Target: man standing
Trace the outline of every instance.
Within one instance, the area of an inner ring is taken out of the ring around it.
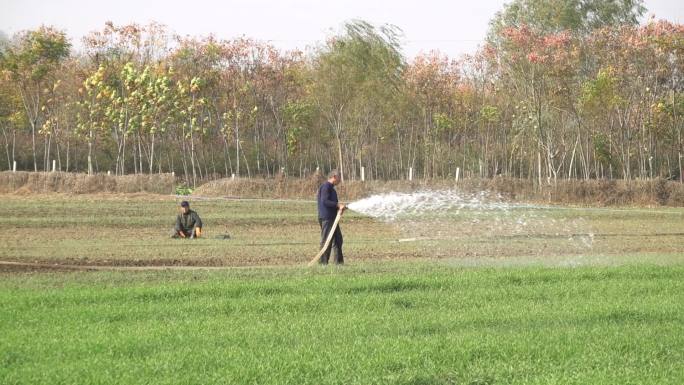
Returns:
[[[201,237],[202,222],[198,214],[189,208],[189,202],[184,201],[180,203],[181,212],[177,217],[174,230],[172,234],[172,238],[189,238],[191,239]]]
[[[344,212],[346,205],[339,203],[337,194],[334,187],[339,184],[341,180],[338,170],[333,170],[328,176],[328,180],[322,184],[319,188],[317,197],[319,224],[321,228],[321,248],[323,247],[330,232],[338,211]],[[342,249],[343,238],[339,224],[334,231],[332,242],[321,256],[319,263],[324,265],[328,263],[332,248],[335,249],[335,256],[334,260],[336,264],[344,264]]]

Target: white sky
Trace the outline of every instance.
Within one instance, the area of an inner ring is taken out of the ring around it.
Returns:
[[[117,25],[132,23],[146,24],[153,20],[165,25],[172,31],[182,35],[202,36],[213,34],[219,38],[231,38],[245,36],[272,43],[282,49],[305,48],[323,41],[326,37],[339,30],[344,21],[354,18],[361,18],[377,25],[387,23],[396,25],[404,31],[404,52],[408,57],[435,49],[455,58],[465,53],[474,53],[485,37],[489,21],[505,2],[500,0],[380,0],[376,1],[368,0],[197,0],[193,1],[169,0],[111,0],[107,1],[85,0],[0,0],[0,30],[10,35],[21,30],[36,28],[42,24],[51,25],[66,30],[76,49],[80,46],[81,37],[93,30],[102,30],[106,21],[111,20]],[[657,18],[684,23],[684,0],[645,0],[649,15],[654,13]]]

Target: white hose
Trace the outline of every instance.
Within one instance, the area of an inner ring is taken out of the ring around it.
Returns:
[[[336,217],[331,227],[327,238],[323,246],[319,252],[308,264],[308,266],[312,266],[317,263],[330,244],[336,230],[342,214],[342,210],[338,210]]]

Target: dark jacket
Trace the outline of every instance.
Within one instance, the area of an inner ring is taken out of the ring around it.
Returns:
[[[199,216],[196,212],[192,210],[188,210],[187,214],[179,214],[176,219],[175,230],[178,231],[183,231],[187,233],[191,232],[195,227],[202,228],[202,222]]]
[[[318,206],[318,213],[319,219],[325,219],[330,220],[335,218],[337,213],[338,197],[333,184],[327,181],[319,187],[317,198]]]

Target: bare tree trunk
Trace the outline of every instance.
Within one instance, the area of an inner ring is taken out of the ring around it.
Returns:
[[[223,135],[224,143],[224,164],[226,171],[226,176],[230,175],[229,174],[228,171],[230,168],[230,173],[233,173],[233,169],[232,162],[229,151],[227,138]],[[227,161],[227,166],[226,164]]]
[[[45,137],[46,144],[45,161],[45,170],[46,172],[51,171],[50,166],[50,155],[52,139],[52,135],[48,134],[46,138]]]
[[[677,121],[677,113],[675,99],[675,93],[673,88],[671,91],[671,98],[673,113],[673,129],[677,131],[678,145],[678,157],[679,173],[679,177],[680,183],[684,183],[684,174],[682,164],[682,131],[681,127],[676,127],[678,126]],[[673,79],[673,86],[674,84],[674,77]]]
[[[573,147],[572,153],[569,166],[568,169],[568,179],[570,179],[572,178],[573,166],[574,161],[577,147],[580,139],[579,134],[578,136]]]
[[[34,172],[37,172],[37,161],[36,150],[35,131],[35,122],[31,121],[32,139],[32,148],[33,158],[34,168]]]
[[[89,130],[88,149],[88,175],[92,175],[93,173],[92,157],[93,139],[93,134],[92,129]],[[118,161],[118,156],[117,158],[117,163]],[[117,167],[117,172],[118,170],[118,165]]]
[[[69,136],[67,136],[66,145],[66,166],[64,170],[67,172],[69,172],[70,160],[70,140]]]
[[[196,177],[195,158],[194,137],[192,127],[191,128],[190,136],[191,152],[191,160],[193,187],[194,189],[196,186]]]
[[[341,180],[344,180],[343,164],[342,149],[342,144],[339,132],[339,130],[336,134],[337,147],[338,151],[338,172],[339,170]]]
[[[541,157],[541,153],[538,149],[537,154],[537,161],[538,177],[538,181],[539,189],[541,189],[542,185],[542,174]]]
[[[150,150],[149,167],[149,173],[152,174],[153,170],[154,153],[155,147],[155,135],[153,132],[151,135],[151,142],[150,146],[151,146]]]
[[[185,182],[188,186],[190,182],[189,179],[189,174],[187,164],[187,147],[184,128],[183,130],[181,140],[181,152],[182,156],[181,157],[183,168]]]
[[[134,173],[134,175],[137,175],[139,171],[138,170],[138,164],[136,144],[137,134],[134,138],[131,148],[131,152],[133,157]]]
[[[2,131],[5,142],[5,146],[7,159],[8,165],[8,170],[12,171],[12,162],[10,158],[9,142],[6,130],[6,129],[3,125]]]
[[[16,132],[17,131],[13,130],[12,147],[12,167],[14,167],[14,163],[16,160]]]
[[[246,169],[247,173],[247,177],[250,178],[251,178],[251,171],[249,165],[248,158],[247,160],[246,155],[243,149],[242,153]]]
[[[239,177],[240,171],[240,156],[239,151],[240,147],[239,138],[239,125],[237,116],[236,115],[235,122],[236,143],[236,176]]]
[[[121,156],[121,164],[120,169],[121,175],[125,175],[125,157],[126,151],[125,153],[126,141],[126,136],[124,133],[122,141]]]

